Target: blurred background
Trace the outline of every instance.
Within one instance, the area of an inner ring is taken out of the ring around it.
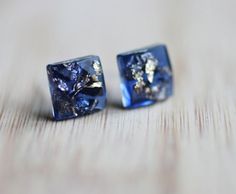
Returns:
[[[235,16],[234,12],[236,7],[235,1],[231,0],[164,0],[121,0],[117,1],[103,0],[98,1],[92,0],[81,1],[75,0],[65,1],[61,0],[51,1],[21,0],[1,0],[0,13],[0,21],[1,25],[0,38],[1,42],[0,55],[1,69],[8,69],[12,71],[11,66],[15,66],[15,71],[22,71],[15,76],[27,76],[29,80],[37,79],[41,76],[45,80],[45,70],[44,66],[49,63],[84,55],[93,54],[99,55],[102,60],[106,77],[109,87],[113,85],[109,83],[109,79],[114,79],[116,84],[118,84],[117,76],[116,61],[115,57],[118,53],[156,43],[164,43],[168,46],[174,67],[176,72],[183,71],[189,77],[193,76],[204,77],[203,74],[210,74],[214,77],[215,69],[219,66],[225,66],[224,70],[231,75],[234,64],[234,52],[236,45],[235,35],[236,33]],[[194,68],[201,68],[201,75],[194,75],[196,71]],[[0,77],[9,76],[5,71],[1,71]],[[24,83],[19,82],[17,83],[23,87]],[[191,83],[197,88],[198,83]],[[0,85],[6,85],[3,81]],[[25,71],[26,68],[31,71]],[[38,83],[42,83],[41,79]]]
[[[80,193],[156,193],[185,194],[212,193],[235,193],[236,133],[236,81],[235,77],[236,67],[236,0],[63,0],[0,0],[0,194]],[[108,94],[108,108],[101,113],[80,119],[57,123],[49,121],[47,117],[50,112],[50,101],[46,71],[46,64],[91,54],[99,55],[103,64]],[[167,45],[174,70],[175,84],[175,96],[165,104],[128,112],[115,108],[113,104],[121,102],[118,71],[115,58],[118,53],[150,45],[155,43],[163,43]]]

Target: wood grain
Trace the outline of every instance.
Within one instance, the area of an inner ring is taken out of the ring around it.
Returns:
[[[183,194],[236,193],[236,104],[235,53],[236,47],[235,0],[196,0],[191,1],[129,0],[111,1],[107,0],[93,1],[58,1],[1,0],[0,13],[0,127],[0,194],[58,194],[91,193],[138,194],[149,193]],[[95,54],[101,56],[108,92],[108,106],[104,111],[82,118],[60,122],[53,122],[50,118],[50,100],[45,68],[46,64],[88,54]],[[144,46],[162,41],[167,44],[174,68],[175,86],[175,96],[166,102],[145,108],[130,110],[123,110],[120,105],[119,79],[115,58],[117,53]]]

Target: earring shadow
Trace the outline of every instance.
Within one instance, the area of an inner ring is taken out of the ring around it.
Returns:
[[[116,100],[108,100],[107,103],[107,107],[113,109],[117,109],[124,110],[124,109],[121,102],[120,102]]]
[[[51,106],[49,101],[45,96],[41,88],[36,86],[35,88],[34,95],[32,99],[32,103],[29,103],[33,106],[31,107],[32,111],[31,114],[36,118],[34,119],[41,120],[53,120],[51,114],[50,115],[51,109],[50,111]]]

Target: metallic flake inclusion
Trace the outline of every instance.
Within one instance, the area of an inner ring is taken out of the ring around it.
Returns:
[[[99,57],[95,56],[86,56],[88,57],[79,58],[48,65],[47,70],[48,76],[53,107],[53,115],[56,120],[61,120],[78,117],[92,113],[101,110],[105,107],[106,103],[106,91],[103,73],[101,63]]]
[[[165,100],[172,95],[173,91],[173,79],[171,65],[166,47],[163,45],[157,45],[149,47],[117,55],[117,58],[121,79],[122,98],[123,106],[127,108],[134,108],[148,105]]]

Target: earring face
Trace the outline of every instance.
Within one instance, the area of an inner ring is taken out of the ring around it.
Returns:
[[[53,107],[53,115],[56,120],[61,120],[73,118],[78,117],[92,113],[101,110],[105,107],[106,103],[106,90],[104,78],[101,63],[99,57],[95,56],[88,56],[86,57],[78,58],[70,60],[48,65],[47,70],[50,88],[51,96]]]
[[[167,50],[165,45],[157,45],[149,47],[117,55],[117,60],[121,78],[122,101],[125,108],[134,108],[152,104],[156,102],[162,101],[166,99],[172,95],[173,91],[173,80],[171,64],[169,59]]]

